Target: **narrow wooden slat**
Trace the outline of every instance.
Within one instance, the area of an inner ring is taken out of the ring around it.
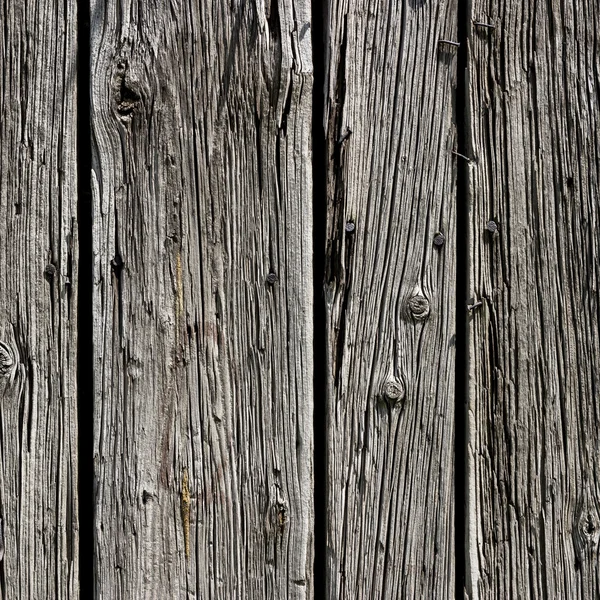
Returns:
[[[473,1],[472,20],[495,25],[494,29],[474,25],[470,31],[471,193],[471,294],[483,304],[470,317],[470,392],[469,593],[471,598],[597,598],[600,592],[598,545],[600,538],[600,418],[598,407],[600,383],[599,278],[600,213],[599,68],[598,32],[600,21],[597,3],[583,1],[534,3]]]
[[[328,145],[328,229],[325,292],[328,326],[328,427],[327,578],[328,598],[449,598],[454,596],[454,538],[453,471],[456,238],[456,134],[453,109],[455,96],[457,47],[439,40],[456,40],[456,8],[452,5],[408,0],[370,3],[358,0],[353,3],[330,1],[327,28],[328,60],[326,122]]]
[[[92,2],[92,100],[95,273],[96,451],[96,582],[99,598],[308,598],[312,596],[312,412],[312,191],[310,141],[312,78],[309,2],[145,2],[127,1]]]
[[[4,2],[0,4],[0,200],[0,512],[0,530],[0,586],[3,598],[78,598],[77,433],[76,347],[77,343],[77,245],[76,70],[76,4],[72,1],[37,0],[30,2]]]

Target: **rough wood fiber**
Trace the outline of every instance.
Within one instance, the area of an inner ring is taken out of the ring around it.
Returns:
[[[456,39],[456,10],[447,4],[408,0],[376,3],[331,1],[327,23],[328,74],[325,125],[327,131],[328,223],[325,293],[328,327],[328,445],[327,598],[449,598],[454,596],[453,457],[454,407],[455,256],[456,140],[453,107],[455,98],[456,47],[438,42]]]
[[[92,2],[92,97],[95,288],[95,374],[96,582],[98,598],[312,598],[312,410],[312,193],[310,139],[312,76],[310,6],[307,1],[236,2],[97,1]]]
[[[470,30],[471,213],[471,294],[483,304],[470,317],[470,391],[469,594],[471,598],[599,598],[600,591],[598,544],[600,539],[600,416],[598,410],[600,383],[599,281],[600,199],[599,85],[600,57],[597,34],[600,22],[597,3],[584,1],[532,3],[503,0],[494,3],[478,0],[471,5],[472,20],[496,25],[494,30],[477,26]]]
[[[0,514],[0,598],[78,599],[77,439],[76,386],[77,264],[76,55],[76,6],[74,1],[37,0],[30,2],[6,2],[0,3],[0,194]]]

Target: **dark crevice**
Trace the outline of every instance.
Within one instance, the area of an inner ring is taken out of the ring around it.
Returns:
[[[326,345],[326,315],[324,294],[327,209],[327,186],[325,166],[327,162],[324,123],[325,95],[325,45],[326,1],[312,0],[312,36],[314,80],[313,95],[312,134],[313,169],[313,230],[314,324],[314,480],[315,523],[314,528],[314,598],[326,598],[327,523],[326,518],[327,494],[327,419],[326,384],[327,380]]]
[[[35,378],[33,363],[28,353],[27,364],[28,392],[28,397],[29,401],[27,415],[27,451],[31,452],[31,441],[32,421],[33,409],[35,401],[34,395],[35,383],[34,376]]]
[[[77,0],[78,21],[77,26],[78,59],[77,66],[77,111],[78,207],[77,211],[78,231],[77,328],[77,375],[78,469],[77,475],[78,483],[79,543],[78,549],[80,597],[93,599],[94,595],[94,577],[89,577],[90,569],[94,562],[94,531],[93,520],[95,499],[93,492],[93,403],[94,396],[93,375],[93,273],[92,234],[91,154],[90,95],[90,12],[89,0]]]
[[[469,363],[468,350],[469,258],[469,189],[468,170],[469,162],[456,155],[457,177],[457,207],[456,250],[457,254],[456,303],[456,332],[455,461],[455,568],[456,598],[466,597],[465,593],[468,544],[467,533],[467,493],[468,395],[468,379]],[[457,75],[456,107],[457,151],[460,155],[472,158],[468,142],[469,117],[468,100],[468,29],[470,25],[470,10],[468,0],[459,0],[458,5],[458,28]]]

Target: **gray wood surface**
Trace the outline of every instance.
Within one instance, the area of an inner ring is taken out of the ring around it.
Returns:
[[[76,2],[68,1],[37,0],[30,2],[5,2],[0,4],[0,195],[0,516],[0,597],[14,599],[41,598],[63,599],[78,598],[77,413],[76,367],[77,353],[77,257],[76,58]]]
[[[310,147],[312,76],[309,2],[146,2],[93,0],[91,10],[95,316],[95,376],[96,582],[99,598],[312,598],[313,512],[312,171]]]
[[[456,40],[456,6],[409,0],[395,3],[355,1],[351,3],[331,1],[327,24],[326,124],[328,144],[328,205],[327,260],[324,293],[327,306],[328,402],[327,598],[449,598],[454,596],[454,509],[453,474],[456,236],[456,133],[453,110],[456,82],[456,48],[439,40]]]
[[[600,64],[597,33],[600,23],[596,2],[534,3],[473,1],[472,19],[495,25],[495,29],[474,26],[470,30],[471,214],[471,294],[483,304],[470,316],[470,391],[468,592],[471,599],[502,598],[597,598],[600,593],[598,546],[600,539],[600,416],[598,410],[600,384],[599,279],[600,214],[598,117]]]

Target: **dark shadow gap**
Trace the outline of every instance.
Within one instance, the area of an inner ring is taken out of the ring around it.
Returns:
[[[326,345],[326,317],[324,292],[327,209],[326,160],[326,142],[324,126],[325,91],[325,46],[326,0],[312,0],[312,36],[314,84],[313,93],[312,133],[313,171],[313,265],[314,287],[314,333],[313,337],[314,359],[314,498],[315,511],[314,518],[314,598],[326,598],[327,513],[327,441],[326,386],[327,378]]]
[[[78,265],[77,316],[78,322],[77,363],[78,465],[79,560],[80,588],[80,597],[92,599],[95,594],[92,572],[94,549],[94,534],[93,517],[95,500],[93,490],[93,411],[94,399],[93,376],[93,274],[92,229],[90,93],[90,10],[89,0],[77,0],[77,44],[78,48],[77,71],[77,146],[78,206],[77,210],[78,226]]]
[[[456,358],[455,393],[455,566],[456,599],[463,598],[466,582],[467,530],[467,487],[468,401],[469,346],[468,321],[469,251],[469,187],[468,170],[470,151],[468,141],[468,80],[467,76],[468,60],[468,29],[470,24],[468,0],[459,0],[457,9],[458,29],[457,33],[459,45],[457,56],[457,81],[456,102],[457,150],[460,156],[456,156],[457,166],[457,184],[456,197],[457,215],[456,238],[457,266],[456,289]]]

